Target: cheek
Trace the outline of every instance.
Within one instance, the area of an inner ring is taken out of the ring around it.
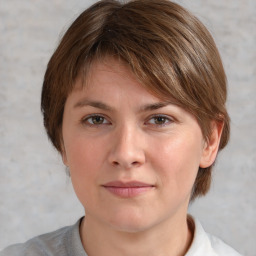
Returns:
[[[86,138],[83,136],[73,136],[71,139],[71,137],[67,140],[66,147],[66,154],[70,169],[71,168],[76,172],[82,172],[85,170],[89,170],[95,168],[94,166],[97,166],[101,161],[100,157],[102,156],[104,147],[98,143],[95,143],[95,140],[90,139]]]
[[[79,199],[83,198],[87,198],[91,194],[93,194],[93,189],[96,184],[97,186],[98,179],[102,165],[103,157],[103,151],[104,147],[100,146],[96,143],[94,143],[87,139],[86,141],[83,137],[78,137],[71,140],[71,143],[67,143],[67,147],[66,152],[72,181],[74,189]]]
[[[101,169],[103,159],[104,147],[98,145],[98,144],[91,141],[80,136],[72,139],[71,143],[67,143],[66,153],[70,170],[71,177],[74,187],[79,186],[86,187],[86,184],[93,183],[94,185]]]
[[[154,162],[155,168],[159,170],[161,177],[161,182],[165,184],[168,188],[172,189],[176,188],[178,191],[189,190],[191,189],[194,183],[197,173],[199,167],[202,150],[200,142],[196,138],[195,140],[195,136],[175,136],[159,144],[159,146],[154,148],[154,152],[151,153],[154,155]]]

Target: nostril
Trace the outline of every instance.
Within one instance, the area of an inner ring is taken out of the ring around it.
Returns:
[[[112,165],[116,167],[121,166],[125,167],[125,168],[129,169],[133,167],[139,166],[141,164],[137,161],[131,162],[130,164],[126,163],[127,164],[121,164],[117,161],[113,161],[112,164]]]
[[[120,165],[119,164],[117,161],[113,161],[113,165],[116,166]]]

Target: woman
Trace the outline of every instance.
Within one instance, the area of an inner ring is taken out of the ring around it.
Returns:
[[[210,188],[212,167],[219,150],[226,146],[229,136],[229,117],[225,108],[226,94],[226,77],[218,51],[210,34],[200,21],[180,6],[166,0],[138,0],[123,4],[117,1],[102,0],[83,12],[74,22],[67,31],[49,62],[45,75],[42,93],[42,109],[45,127],[49,137],[55,147],[61,153],[64,164],[68,167],[74,189],[87,214],[73,226],[64,228],[32,239],[26,243],[12,246],[3,251],[1,255],[129,255],[240,255],[219,239],[205,233],[199,222],[187,214],[188,203],[199,196],[205,195]]]

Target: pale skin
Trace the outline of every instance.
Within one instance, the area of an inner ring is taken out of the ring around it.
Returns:
[[[138,82],[133,74],[126,65],[119,61],[110,58],[102,62],[94,62],[86,86],[82,88],[82,81],[81,77],[77,79],[74,89],[68,97],[65,106],[62,129],[63,141],[62,149],[63,163],[69,167],[74,190],[85,209],[86,215],[80,227],[80,234],[82,243],[89,256],[118,255],[172,256],[185,255],[192,241],[193,235],[193,230],[189,229],[187,222],[187,210],[191,192],[199,166],[204,167],[210,166],[216,158],[223,124],[212,122],[212,133],[207,143],[203,138],[201,130],[194,116],[171,102],[166,102],[151,94]],[[111,185],[120,182],[128,187],[115,188]],[[133,187],[135,183],[143,184],[142,188]]]

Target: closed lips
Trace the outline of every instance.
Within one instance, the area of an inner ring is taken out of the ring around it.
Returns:
[[[113,187],[128,188],[145,187],[154,187],[154,185],[149,184],[141,182],[135,181],[128,182],[116,181],[111,181],[113,182],[109,182],[103,185],[105,187]]]
[[[130,182],[112,181],[114,182],[110,182],[103,185],[103,187],[107,189],[108,191],[117,196],[125,198],[134,197],[144,193],[150,190],[156,186],[153,185],[135,181]]]

